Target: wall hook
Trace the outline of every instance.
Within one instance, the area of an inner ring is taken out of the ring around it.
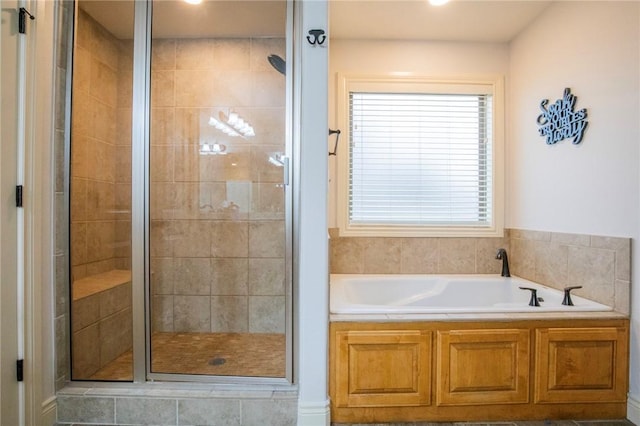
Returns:
[[[31,20],[35,20],[35,16],[32,15],[26,8],[22,7],[19,10],[18,31],[21,34],[26,34],[26,15],[28,15]]]
[[[321,29],[313,29],[308,31],[309,35],[307,38],[308,42],[312,45],[323,45],[326,39],[325,31]]]
[[[333,135],[334,134],[336,135],[334,147],[332,152],[329,152],[329,155],[337,155],[337,151],[340,133],[342,132],[338,129],[334,130],[333,129],[329,129],[329,136]]]

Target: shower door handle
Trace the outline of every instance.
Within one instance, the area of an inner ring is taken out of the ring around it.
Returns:
[[[290,158],[287,156],[281,156],[281,160],[283,164],[283,184],[287,187],[290,183]]]

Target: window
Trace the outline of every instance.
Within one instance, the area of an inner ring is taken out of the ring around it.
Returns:
[[[480,82],[476,81],[444,82],[416,79],[379,79],[342,77],[342,92],[339,98],[343,106],[341,128],[346,130],[347,147],[340,154],[338,185],[340,189],[338,218],[341,235],[386,236],[495,236],[502,234],[502,155],[502,123],[499,119],[502,102],[501,81]]]

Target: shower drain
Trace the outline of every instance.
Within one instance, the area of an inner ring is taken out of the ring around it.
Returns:
[[[221,365],[226,363],[226,359],[225,358],[217,357],[216,358],[212,358],[208,363],[210,365],[215,365],[213,366]]]

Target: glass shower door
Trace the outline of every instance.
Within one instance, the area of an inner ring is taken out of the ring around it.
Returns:
[[[149,184],[150,345],[151,345],[149,373],[286,378],[289,329],[290,267],[286,259],[290,258],[286,176],[287,170],[287,82],[284,66],[286,53],[287,5],[285,1],[230,2],[220,1],[188,4],[183,1],[155,1],[152,16]]]
[[[132,251],[131,212],[131,148],[133,48],[133,29],[134,1],[99,2],[84,0],[77,0],[74,27],[70,149],[70,159],[66,172],[69,178],[70,246],[70,300],[71,379],[78,380],[132,381],[133,377]]]

